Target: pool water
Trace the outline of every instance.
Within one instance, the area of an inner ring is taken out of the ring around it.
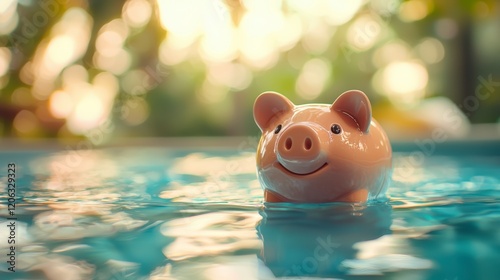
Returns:
[[[254,152],[235,149],[111,148],[76,151],[0,151],[1,228],[0,233],[0,279],[273,279],[277,278],[394,279],[500,279],[500,153],[481,148],[471,152],[466,143],[440,153],[438,148],[431,154],[395,147],[393,181],[387,190],[389,200],[364,204],[333,203],[329,204],[264,204],[261,188],[256,178]],[[8,216],[8,163],[16,165],[16,207],[13,216]],[[8,217],[15,218],[15,272],[9,272],[10,235]]]

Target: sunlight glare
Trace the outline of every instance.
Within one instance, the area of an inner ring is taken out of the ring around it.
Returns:
[[[125,39],[116,32],[111,30],[100,33],[96,40],[96,48],[100,54],[104,55],[109,57],[117,55],[120,50]]]
[[[0,35],[7,35],[11,33],[17,26],[19,21],[19,17],[17,13],[17,0],[4,0],[0,2]]]
[[[120,75],[126,71],[130,68],[132,62],[132,58],[130,53],[123,49],[119,49],[117,53],[112,56],[108,56],[102,55],[98,53],[95,54],[93,60],[94,64],[101,69],[105,70],[117,75]]]
[[[92,24],[92,18],[84,9],[74,7],[67,10],[58,22],[51,28],[50,37],[43,39],[38,45],[34,55],[32,67],[33,75],[33,84],[32,91],[35,98],[42,100],[46,100],[49,94],[53,92],[55,88],[55,82],[58,76],[63,69],[76,60],[80,58],[86,53],[91,34]]]
[[[124,4],[122,12],[122,16],[125,22],[131,27],[138,28],[142,27],[148,23],[151,17],[152,9],[151,5],[148,1],[142,0],[129,0]]]
[[[308,53],[317,54],[322,54],[327,50],[330,45],[330,41],[333,34],[335,30],[330,26],[327,25],[324,21],[320,20],[314,20],[309,23],[307,30],[304,31],[303,37],[302,44]]]
[[[87,92],[86,95],[81,98],[76,105],[72,115],[68,119],[67,124],[70,131],[76,134],[80,134],[93,128],[97,126],[99,122],[103,120],[105,109],[103,104],[100,98],[93,92]]]
[[[392,101],[396,103],[415,103],[424,97],[426,88],[428,81],[428,73],[425,67],[418,61],[400,61],[396,62],[393,62],[377,72],[374,78],[374,87],[381,93],[387,96]]]
[[[341,25],[346,23],[353,18],[353,17],[361,7],[364,1],[360,0],[352,0],[348,1],[342,0],[327,0],[325,2],[326,8],[325,6],[326,19],[329,24],[336,26]]]
[[[318,97],[323,91],[326,85],[330,78],[331,74],[331,67],[328,61],[324,59],[315,58],[308,61],[303,67],[296,84],[295,88],[299,96],[307,100],[312,100]]]
[[[175,35],[171,34],[173,35],[169,36],[164,40],[160,44],[158,52],[159,59],[163,64],[168,65],[175,65],[180,63],[184,61],[188,58],[190,53],[190,49],[183,46],[179,47],[178,44],[183,39],[176,39],[181,37],[174,37]]]
[[[102,97],[109,100],[106,102],[112,102],[114,95],[118,93],[119,87],[118,79],[112,73],[108,72],[101,72],[94,77],[93,82],[94,87],[98,90]]]
[[[227,62],[236,58],[237,52],[237,46],[235,30],[232,28],[232,24],[229,17],[220,17],[220,16],[215,9],[209,9],[206,15],[203,35],[201,39],[200,54],[205,61]]]
[[[408,22],[417,21],[422,19],[426,17],[429,13],[429,8],[427,2],[429,1],[421,0],[409,0],[411,1],[402,2],[399,9],[399,18],[404,22]]]
[[[128,109],[128,113],[123,115],[123,121],[127,123],[128,125],[132,126],[136,126],[141,124],[146,121],[149,116],[149,106],[147,102],[142,98],[136,97],[129,100],[123,105],[133,109]]]
[[[393,40],[378,48],[374,53],[372,60],[375,67],[381,68],[392,62],[405,60],[410,58],[411,54],[410,53],[411,51],[409,47],[405,42],[398,40]]]
[[[87,82],[88,80],[88,73],[86,68],[81,65],[76,64],[71,66],[70,66],[65,69],[62,74],[62,82],[64,87],[69,87],[73,84],[75,84],[79,82]]]
[[[430,64],[436,63],[441,61],[444,58],[445,54],[445,49],[442,43],[438,40],[434,38],[425,38],[420,44],[415,47],[417,48],[415,48],[417,52],[424,61]]]
[[[45,61],[47,65],[51,65],[56,64],[59,68],[64,66],[71,62],[75,57],[75,49],[76,43],[72,37],[66,35],[62,35],[56,37],[51,40],[47,48],[46,53],[46,60]]]
[[[356,19],[355,22],[350,25],[347,34],[347,41],[351,47],[358,51],[363,51],[367,50],[373,46],[377,41],[379,39],[382,28],[378,21],[372,16],[368,15],[364,15]]]
[[[303,30],[303,25],[298,15],[288,15],[284,17],[283,27],[277,32],[276,37],[277,42],[280,47],[282,51],[286,51],[294,47],[301,38]]]
[[[418,63],[412,62],[395,62],[388,65],[384,72],[384,76],[386,84],[389,90],[396,93],[404,94],[423,89],[427,84],[428,80],[428,76],[427,71],[424,66]]]
[[[217,84],[224,85],[237,90],[242,90],[248,87],[252,79],[252,72],[245,66],[241,64],[233,63],[224,63],[222,64],[213,64],[209,66],[207,70],[208,74],[208,78],[212,83]]]
[[[13,125],[15,129],[19,132],[23,134],[28,134],[32,132],[37,129],[38,125],[38,120],[36,116],[30,111],[26,110],[21,110],[15,117],[13,121]]]
[[[204,0],[186,0],[182,1],[172,0],[157,0],[157,3],[159,11],[160,23],[162,27],[168,31],[180,36],[197,37],[200,33],[202,28],[201,21],[203,17],[203,11],[202,9]]]
[[[65,118],[71,114],[74,105],[72,97],[66,92],[61,90],[58,90],[51,95],[49,102],[49,106],[51,114],[55,117],[61,119]]]
[[[264,12],[247,12],[242,19],[240,25],[240,35],[239,48],[246,63],[256,68],[261,69],[271,67],[277,62],[278,56],[278,43],[276,39],[276,36],[284,26],[284,17],[281,11],[268,11]]]
[[[4,47],[0,47],[0,77],[4,75],[8,72],[11,60],[11,53],[9,49]]]
[[[228,92],[228,88],[222,85],[217,84],[213,84],[210,80],[205,80],[197,91],[197,96],[200,101],[206,103],[213,104],[221,102],[226,98]]]

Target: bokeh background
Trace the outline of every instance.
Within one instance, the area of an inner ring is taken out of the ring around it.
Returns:
[[[88,137],[97,131],[105,138],[177,136],[234,136],[259,134],[252,117],[253,100],[265,90],[279,91],[297,104],[312,102],[330,103],[346,89],[361,89],[371,98],[375,118],[379,120],[393,139],[431,136],[438,128],[444,130],[447,137],[463,138],[470,134],[471,124],[498,123],[500,114],[500,1],[442,0],[349,0],[271,0],[123,0],[111,1],[89,0],[1,0],[0,5],[0,137],[5,138],[61,138]]]

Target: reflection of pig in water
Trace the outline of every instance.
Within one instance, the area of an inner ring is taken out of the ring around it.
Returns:
[[[261,212],[263,219],[257,227],[259,236],[263,243],[263,248],[259,256],[276,277],[293,276],[315,276],[328,277],[345,275],[348,271],[341,265],[342,261],[356,258],[357,250],[353,248],[354,243],[376,239],[390,233],[391,219],[391,205],[383,204],[370,205],[360,210],[353,210],[349,204],[327,205],[321,209],[299,209],[281,208],[277,205],[264,208]]]
[[[330,202],[334,201],[359,202],[384,197],[391,171],[391,149],[389,141],[385,133],[378,123],[371,117],[371,107],[367,96],[361,91],[352,90],[344,93],[332,104],[313,104],[296,106],[284,96],[271,92],[262,93],[254,103],[254,118],[262,133],[257,153],[257,167],[259,179],[265,191],[265,200],[269,202]]]

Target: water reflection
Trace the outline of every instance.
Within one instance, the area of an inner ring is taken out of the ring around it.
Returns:
[[[498,203],[492,196],[491,201],[473,201],[465,199],[460,203],[445,205],[396,210],[399,222],[395,220],[399,225],[396,232],[400,239],[406,241],[406,251],[411,250],[414,255],[429,259],[435,264],[431,270],[422,271],[421,275],[423,279],[497,279],[500,272],[498,261],[500,257],[499,243],[500,213]]]
[[[216,213],[210,213],[177,219],[164,223],[161,228],[161,233],[165,236],[174,238],[173,242],[163,249],[164,254],[169,260],[178,261],[206,256],[216,256],[226,254],[236,254],[240,252],[256,250],[260,247],[260,243],[255,233],[254,226],[260,218],[257,213],[225,212],[220,212]]]
[[[263,191],[255,175],[255,155],[252,153],[242,153],[236,156],[215,156],[205,153],[191,153],[191,154],[175,159],[169,172],[172,179],[166,187],[159,195],[160,198],[167,199],[173,202],[180,203],[192,203],[229,202],[239,204],[249,204],[258,205],[262,200]]]
[[[31,153],[0,156],[0,165],[7,166],[5,161],[15,157],[18,167],[19,199],[16,245],[19,263],[15,277],[25,279],[271,279],[284,276],[311,277],[409,279],[493,279],[500,274],[500,267],[495,265],[500,257],[499,245],[500,213],[498,207],[499,190],[498,159],[485,157],[428,157],[421,165],[413,166],[414,175],[397,174],[389,190],[390,204],[357,205],[345,204],[312,205],[274,204],[261,205],[262,191],[255,177],[253,155],[245,153],[170,151],[163,149],[96,150],[51,153]],[[0,204],[0,228],[6,227],[6,204]],[[0,267],[0,279],[10,279],[11,274],[7,274],[5,261]],[[7,177],[0,177],[0,190],[6,187]],[[0,230],[0,240],[7,240],[7,231]],[[8,244],[0,241],[0,249],[4,250]]]
[[[260,256],[276,277],[291,276],[320,276],[327,277],[343,275],[349,272],[349,268],[344,265],[345,260],[356,259],[358,251],[354,245],[360,242],[376,239],[391,232],[391,205],[383,204],[360,206],[348,204],[332,204],[327,206],[306,208],[286,207],[266,205],[260,213],[263,218],[257,228],[259,235],[263,242],[263,249]]]

